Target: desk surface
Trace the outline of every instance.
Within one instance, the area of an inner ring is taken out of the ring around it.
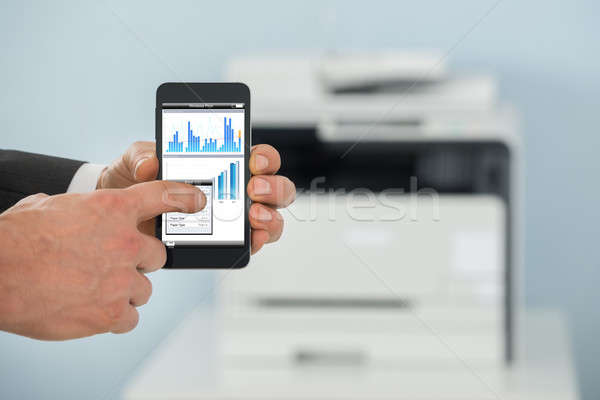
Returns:
[[[550,399],[573,400],[578,398],[567,329],[560,315],[549,311],[530,311],[521,321],[522,359],[511,368],[499,368],[468,365],[457,356],[453,365],[409,365],[391,368],[334,368],[330,367],[294,368],[272,368],[268,366],[241,366],[223,368],[218,356],[218,332],[214,317],[209,310],[197,310],[190,315],[154,352],[139,369],[137,376],[130,381],[122,395],[127,400],[156,399],[190,399],[194,398],[227,399],[412,399]]]

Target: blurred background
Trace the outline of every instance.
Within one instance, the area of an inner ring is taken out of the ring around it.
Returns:
[[[3,84],[0,96],[1,147],[106,163],[119,156],[133,140],[154,140],[155,87],[166,81],[216,81],[253,75],[245,62],[260,61],[254,72],[269,64],[270,57],[292,61],[291,71],[308,59],[340,76],[352,69],[332,56],[421,52],[414,71],[393,87],[378,110],[382,115],[414,90],[425,90],[419,104],[435,101],[436,84],[452,77],[484,76],[482,84],[460,87],[458,94],[472,103],[461,112],[495,116],[478,122],[487,132],[500,125],[498,143],[517,144],[500,151],[504,169],[519,156],[521,163],[513,180],[523,179],[519,195],[523,212],[514,215],[522,255],[520,283],[525,311],[550,310],[563,321],[572,365],[562,365],[571,373],[582,400],[600,397],[598,345],[600,322],[598,315],[600,270],[597,240],[600,189],[596,181],[600,96],[598,2],[523,1],[437,1],[374,1],[353,4],[341,1],[297,2],[148,2],[4,1],[0,7],[0,33],[3,40],[0,68]],[[106,335],[64,343],[40,342],[0,333],[0,397],[8,399],[120,398],[136,376],[156,359],[152,352],[167,342],[175,329],[184,325],[197,306],[213,307],[227,280],[208,271],[158,272],[153,276],[154,296],[143,310],[139,328],[127,335]],[[263,122],[260,141],[280,143],[296,163],[287,172],[307,181],[310,175],[287,138],[271,136],[287,122],[268,116],[268,105],[278,100],[264,85],[252,92]],[[443,185],[447,181],[424,180],[440,191],[486,194],[507,191],[507,182],[502,188]],[[419,162],[425,141],[418,147],[398,147],[399,154],[408,154],[415,163],[405,167],[407,171],[428,171]],[[263,264],[279,262],[279,268],[285,268],[283,251],[294,246],[266,249]],[[370,88],[348,86],[355,77],[349,73],[340,90],[386,90],[385,80]],[[244,275],[251,279],[252,266],[230,282],[234,293],[243,293]],[[495,327],[501,349],[489,356],[504,359],[506,329]],[[358,145],[355,158],[376,159],[379,150]],[[328,140],[336,141],[344,133],[343,124],[320,132]],[[503,291],[493,301],[496,318],[503,319]],[[438,149],[441,154],[460,158],[464,153],[451,147]],[[433,84],[428,89],[405,84],[420,78]],[[389,132],[375,132],[380,141],[395,143]],[[295,139],[307,127],[295,120]],[[360,122],[378,121],[377,112],[371,112]],[[467,148],[468,154],[485,154],[487,148]],[[458,172],[480,167],[478,163],[458,166]],[[359,184],[340,179],[331,188]],[[390,60],[391,69],[406,62],[402,57]],[[499,206],[488,213],[481,211],[490,224]],[[402,260],[402,243],[394,245],[398,259]],[[288,91],[281,96],[292,103],[296,95]],[[372,72],[363,65],[357,69],[368,76]],[[344,149],[325,147],[339,156]],[[510,229],[497,221],[501,233]],[[341,140],[352,143],[360,134]],[[310,252],[310,243],[305,243],[301,251]],[[310,82],[322,85],[319,75]],[[198,333],[198,340],[207,340],[204,333]],[[328,86],[331,97],[337,88]],[[133,388],[134,398],[142,392]]]

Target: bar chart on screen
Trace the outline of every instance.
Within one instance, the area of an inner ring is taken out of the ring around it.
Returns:
[[[243,149],[243,135],[242,131],[243,127],[243,116],[240,124],[239,118],[234,122],[239,127],[234,128],[232,118],[225,116],[219,119],[219,127],[215,121],[218,117],[210,116],[195,121],[189,120],[185,121],[184,126],[179,128],[171,127],[170,129],[168,142],[164,145],[166,153],[241,153]]]
[[[239,173],[240,165],[239,161],[229,162],[229,168],[224,170],[215,178],[217,189],[215,196],[217,200],[239,200],[240,196],[240,171]]]

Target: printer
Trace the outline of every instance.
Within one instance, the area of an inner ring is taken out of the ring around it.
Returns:
[[[498,102],[494,78],[483,75],[457,75],[444,63],[445,55],[433,52],[394,52],[361,54],[275,55],[237,58],[230,62],[226,80],[247,82],[252,91],[253,142],[276,145],[283,159],[281,173],[291,178],[299,188],[295,204],[282,211],[285,227],[282,239],[254,255],[247,269],[220,271],[214,282],[215,303],[192,311],[156,349],[124,391],[127,400],[175,398],[289,400],[506,399],[517,400],[578,399],[569,348],[568,332],[557,315],[521,310],[520,189],[518,122],[511,108]]]
[[[490,75],[454,75],[448,69],[440,52],[394,52],[361,54],[274,55],[236,58],[229,63],[226,80],[247,82],[252,94],[253,144],[266,143],[275,146],[282,156],[281,174],[289,177],[298,187],[297,201],[283,213],[285,224],[283,239],[255,256],[247,269],[222,272],[217,285],[218,345],[216,351],[222,369],[246,373],[262,371],[267,380],[284,373],[290,380],[312,379],[310,371],[377,371],[411,367],[434,372],[458,362],[473,368],[503,368],[519,357],[516,323],[521,301],[519,202],[519,144],[516,115],[511,107],[498,102],[496,82]]]

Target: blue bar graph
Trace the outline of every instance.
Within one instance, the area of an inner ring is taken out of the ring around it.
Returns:
[[[183,151],[183,142],[179,142],[178,132],[177,130],[173,136],[173,141],[169,141],[168,147],[168,151],[171,152],[179,152]]]
[[[224,175],[222,171],[218,178],[218,198],[219,200],[223,200],[224,199],[223,182]]]
[[[232,127],[232,123],[231,118],[224,117],[223,122],[223,134],[222,138],[205,138],[202,143],[200,135],[194,135],[194,131],[191,127],[191,122],[187,120],[187,145],[184,150],[184,141],[180,141],[177,130],[173,135],[173,140],[168,142],[168,147],[166,151],[170,153],[176,152],[197,153],[215,153],[238,152],[242,152],[241,137],[241,130],[235,131]]]
[[[230,195],[230,199],[234,200],[236,199],[236,195],[235,191],[236,189],[235,185],[236,181],[235,176],[236,172],[234,163],[230,163],[230,186],[229,191]]]
[[[229,171],[225,170],[221,172],[217,178],[217,193],[216,195],[218,200],[240,200],[240,194],[239,190],[240,184],[239,169],[240,165],[239,161],[229,163]]]

